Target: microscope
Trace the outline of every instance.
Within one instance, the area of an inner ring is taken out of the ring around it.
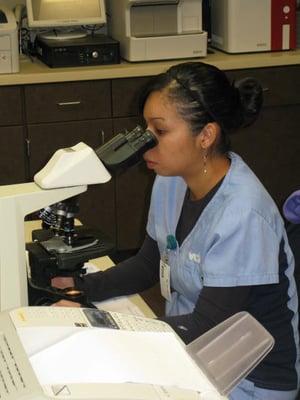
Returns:
[[[57,276],[78,276],[85,273],[84,263],[91,259],[108,254],[114,246],[110,239],[97,230],[75,225],[74,221],[79,209],[79,194],[87,190],[87,185],[105,183],[111,179],[111,174],[121,169],[126,169],[140,161],[144,152],[156,145],[157,141],[153,133],[138,126],[129,132],[120,133],[95,151],[82,142],[72,147],[57,150],[44,168],[34,176],[34,182],[17,185],[0,186],[0,289],[0,311],[29,304],[48,304],[63,298],[83,302],[84,294],[72,288],[65,290],[51,288],[51,279]],[[33,232],[32,241],[25,246],[24,221],[25,216],[39,210],[39,216],[42,221],[42,229]]]

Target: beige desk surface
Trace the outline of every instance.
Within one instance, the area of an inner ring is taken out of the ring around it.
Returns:
[[[141,296],[137,295],[130,296],[130,300],[133,304],[139,308],[146,317],[153,318],[156,316],[151,309],[147,304],[142,298]],[[41,221],[25,221],[25,242],[31,242],[31,234],[32,230],[41,228]],[[106,256],[95,259],[89,261],[98,267],[102,271],[114,265],[113,261],[107,256]]]
[[[207,57],[199,59],[160,61],[129,63],[124,61],[120,64],[111,65],[78,67],[74,68],[50,68],[36,59],[31,60],[27,57],[21,56],[20,65],[20,72],[13,74],[0,74],[0,85],[8,85],[29,84],[59,82],[88,80],[109,79],[146,76],[155,75],[162,72],[172,65],[185,61],[191,61],[200,60],[215,65],[221,69],[225,70],[279,66],[300,64],[300,49],[290,51],[255,53],[231,55],[215,50],[213,54],[208,54]]]

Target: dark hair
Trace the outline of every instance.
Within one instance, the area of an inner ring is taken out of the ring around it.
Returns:
[[[186,62],[171,67],[167,71],[156,76],[149,81],[141,94],[140,101],[140,108],[142,110],[149,95],[154,91],[160,91],[165,90],[169,99],[175,102],[178,112],[189,125],[193,134],[199,133],[208,122],[217,122],[220,127],[222,132],[220,141],[217,146],[217,150],[221,152],[226,152],[229,148],[230,143],[227,136],[239,128],[247,126],[254,122],[258,115],[263,102],[262,87],[255,78],[244,78],[231,84],[228,79],[225,73],[214,66],[200,62]]]

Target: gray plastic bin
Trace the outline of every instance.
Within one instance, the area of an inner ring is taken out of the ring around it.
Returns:
[[[269,333],[256,319],[246,312],[240,312],[227,319],[192,342],[187,347],[187,351],[203,372],[220,393],[222,395],[227,396],[240,381],[247,376],[272,348],[274,344],[274,339]]]

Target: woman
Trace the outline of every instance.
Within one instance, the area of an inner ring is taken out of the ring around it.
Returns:
[[[241,310],[249,311],[275,337],[275,346],[270,353],[230,395],[230,400],[271,399],[290,400],[295,399],[298,386],[298,367],[297,296],[293,273],[293,259],[287,240],[282,219],[273,201],[255,175],[237,154],[228,151],[229,142],[228,135],[243,126],[250,125],[256,118],[262,105],[262,89],[254,79],[244,79],[234,86],[230,84],[225,74],[215,67],[204,63],[195,62],[180,64],[155,77],[144,91],[142,101],[143,112],[147,127],[157,136],[158,144],[144,154],[147,166],[156,172],[157,177],[153,188],[145,241],[137,255],[107,271],[89,275],[76,282],[77,286],[85,290],[90,301],[98,301],[114,296],[135,293],[147,289],[160,280],[162,293],[166,300],[166,315],[163,319],[188,343],[223,320]],[[53,285],[59,287],[72,286],[74,282],[69,278],[54,278]]]

